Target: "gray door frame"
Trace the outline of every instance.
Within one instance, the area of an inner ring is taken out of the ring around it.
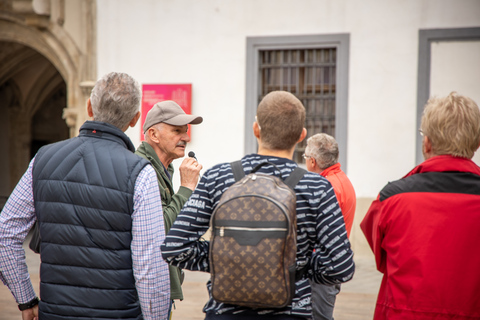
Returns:
[[[456,28],[452,29],[423,29],[419,30],[418,72],[417,93],[417,131],[420,127],[424,107],[430,96],[431,55],[431,46],[432,42],[449,41],[473,41],[480,40],[480,28]],[[422,138],[416,131],[416,165],[420,164],[423,160],[422,147]]]

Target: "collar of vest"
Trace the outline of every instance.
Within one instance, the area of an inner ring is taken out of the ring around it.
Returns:
[[[124,145],[128,149],[133,152],[135,151],[133,144],[128,136],[118,128],[108,123],[96,121],[87,121],[80,127],[80,136],[92,136],[100,138],[100,137],[110,139],[118,142]]]

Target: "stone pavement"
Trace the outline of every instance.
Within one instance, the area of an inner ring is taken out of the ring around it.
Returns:
[[[381,275],[375,268],[373,255],[355,257],[356,267],[356,272],[354,278],[347,283],[343,284],[340,294],[338,295],[334,311],[334,316],[335,320],[369,320],[373,318],[373,313],[377,294],[381,279]],[[176,308],[173,314],[173,320],[201,320],[205,318],[202,309],[208,297],[206,285],[209,275],[205,273],[186,271],[185,281],[183,285],[185,300],[176,302]],[[14,299],[7,287],[0,283],[0,320],[21,320],[21,314],[18,310]],[[39,255],[35,254],[27,247],[28,237],[24,246],[31,279],[38,294],[39,272]]]

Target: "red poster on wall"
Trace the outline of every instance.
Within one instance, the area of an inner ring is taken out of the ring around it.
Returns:
[[[191,92],[192,84],[144,84],[142,87],[142,98],[141,121],[141,140],[144,141],[143,126],[147,113],[156,103],[166,100],[174,100],[187,114],[191,114],[191,98],[192,94]],[[190,124],[189,126],[188,134],[190,135]]]

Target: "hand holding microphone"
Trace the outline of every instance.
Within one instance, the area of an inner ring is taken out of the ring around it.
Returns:
[[[179,168],[181,185],[190,189],[194,190],[198,182],[200,174],[200,171],[203,167],[198,161],[193,151],[189,151],[188,156],[183,161]]]
[[[193,158],[198,162],[197,158],[195,157],[195,153],[193,151],[189,151],[188,156],[192,158]]]

